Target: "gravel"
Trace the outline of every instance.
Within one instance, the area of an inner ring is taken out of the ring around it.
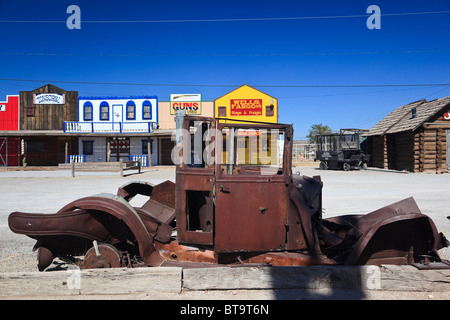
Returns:
[[[10,232],[6,218],[11,212],[16,211],[39,213],[54,213],[71,201],[99,193],[116,193],[118,187],[130,181],[144,181],[157,184],[166,180],[175,181],[175,171],[173,167],[156,167],[137,174],[121,177],[116,173],[89,173],[79,174],[73,179],[67,171],[0,171],[0,273],[37,271],[36,253],[31,251],[36,240]],[[346,214],[364,214],[405,198],[413,196],[422,212],[431,217],[440,232],[450,238],[450,214],[448,210],[450,206],[450,174],[392,172],[370,168],[362,171],[322,171],[314,167],[295,167],[292,172],[310,176],[320,175],[324,183],[323,198],[324,218]],[[441,257],[450,260],[450,248],[440,250]],[[139,205],[144,199],[136,198],[134,205]]]

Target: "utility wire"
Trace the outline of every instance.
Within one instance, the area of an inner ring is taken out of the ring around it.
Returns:
[[[349,52],[325,52],[285,53],[247,53],[249,54],[241,53],[197,53],[187,54],[173,53],[175,54],[167,53],[139,53],[135,54],[105,53],[55,53],[33,52],[0,52],[0,55],[21,56],[78,56],[87,57],[91,56],[108,57],[145,57],[149,56],[156,57],[275,57],[308,56],[336,56],[369,55],[405,54],[434,53],[448,53],[450,50],[405,50],[401,51],[383,51]]]
[[[367,14],[361,14],[357,15],[350,15],[328,16],[314,16],[292,17],[279,17],[257,18],[235,18],[213,19],[191,19],[169,20],[107,20],[103,21],[97,20],[82,20],[82,23],[91,23],[95,24],[106,23],[178,23],[201,22],[229,22],[252,21],[272,21],[295,20],[303,20],[326,19],[356,18],[367,17]],[[450,13],[450,11],[432,11],[428,12],[417,12],[395,13],[384,13],[380,16],[399,16],[418,15],[441,14]],[[25,20],[0,20],[0,23],[66,23],[66,20],[62,21],[58,20],[49,20],[45,21],[33,20],[29,21]]]
[[[22,79],[0,78],[0,81],[9,81],[32,82],[62,83],[79,84],[113,85],[136,86],[174,86],[185,87],[238,87],[242,85],[230,84],[181,84],[159,83],[144,83],[122,82],[104,82],[82,81],[51,80],[33,79]],[[338,85],[252,85],[253,87],[276,88],[357,88],[380,87],[435,87],[450,86],[450,83],[429,83],[427,84],[360,84]]]

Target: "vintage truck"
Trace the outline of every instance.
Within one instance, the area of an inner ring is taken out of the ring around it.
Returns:
[[[315,161],[320,161],[319,166],[321,170],[331,169],[348,171],[354,169],[367,168],[370,157],[370,155],[364,152],[361,141],[363,130],[357,129],[341,129],[339,133],[333,133],[316,135],[316,154]]]
[[[292,174],[291,159],[293,132],[293,125],[243,122],[201,117],[185,117],[182,130],[178,131],[177,144],[173,151],[173,159],[176,164],[176,182],[167,181],[156,185],[144,182],[130,182],[118,188],[117,194],[98,194],[73,201],[53,214],[39,214],[14,212],[9,215],[9,226],[12,231],[36,239],[38,270],[45,270],[56,257],[75,264],[82,268],[132,267],[144,266],[205,266],[247,264],[260,264],[276,266],[395,264],[445,265],[446,261],[439,258],[438,249],[450,245],[443,234],[438,232],[432,220],[421,212],[411,197],[364,215],[345,215],[326,219],[322,217],[322,182],[320,178]],[[142,206],[133,207],[129,201],[138,194],[149,198]]]

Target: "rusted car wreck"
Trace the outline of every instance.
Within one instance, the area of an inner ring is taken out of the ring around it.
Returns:
[[[364,215],[347,215],[326,219],[322,218],[322,182],[319,177],[309,177],[292,174],[291,160],[293,125],[232,122],[210,118],[186,117],[183,123],[183,133],[173,153],[178,160],[175,183],[168,181],[155,185],[143,182],[132,182],[120,187],[116,194],[101,194],[90,196],[71,202],[54,214],[10,213],[9,226],[12,231],[38,240],[32,250],[37,250],[39,270],[45,270],[55,257],[72,262],[84,268],[132,267],[143,266],[204,266],[246,264],[263,264],[276,266],[395,264],[419,264],[423,265],[444,264],[437,251],[449,244],[443,234],[438,232],[432,220],[422,213],[411,197]],[[129,201],[138,194],[149,197],[142,207],[133,207]]]

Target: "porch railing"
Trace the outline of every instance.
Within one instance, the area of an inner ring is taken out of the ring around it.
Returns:
[[[78,163],[82,163],[86,162],[86,155],[68,155],[67,159],[67,163],[72,163],[70,162]]]
[[[148,167],[149,165],[149,159],[148,155],[130,155],[130,161],[139,161],[141,165],[141,167]],[[85,163],[86,161],[86,155],[68,155],[67,159],[67,163],[72,163],[70,162],[79,163]]]
[[[142,167],[148,167],[149,165],[149,159],[148,155],[130,155],[130,161],[140,161]]]
[[[64,121],[63,131],[66,133],[149,133],[157,129],[158,125],[156,122],[86,122]]]

